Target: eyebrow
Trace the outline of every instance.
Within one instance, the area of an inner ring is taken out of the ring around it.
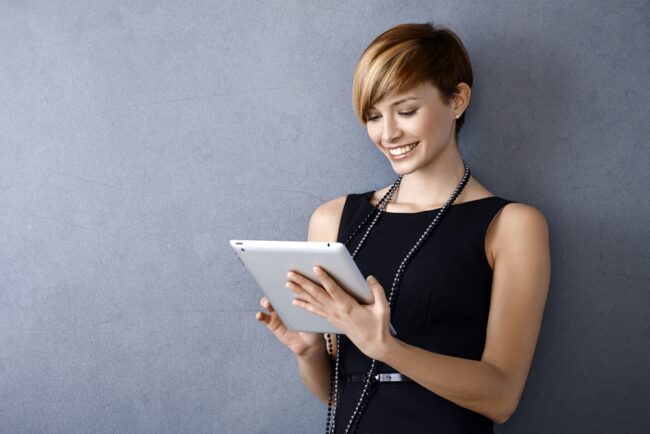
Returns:
[[[409,98],[404,98],[399,100],[392,103],[391,106],[394,106],[402,103],[409,100],[419,100],[419,98],[413,97],[407,97]],[[367,108],[370,109],[374,109],[374,106],[371,106]]]

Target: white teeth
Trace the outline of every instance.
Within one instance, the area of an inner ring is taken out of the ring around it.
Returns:
[[[413,149],[419,142],[415,142],[415,143],[401,147],[392,149],[387,150],[390,154],[395,156],[403,154]]]

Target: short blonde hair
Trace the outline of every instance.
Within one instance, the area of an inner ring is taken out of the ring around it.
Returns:
[[[468,53],[460,39],[453,31],[446,27],[427,22],[422,24],[414,23],[400,24],[387,30],[375,38],[362,54],[355,68],[352,90],[352,100],[355,113],[359,121],[365,125],[367,121],[367,109],[392,93],[403,93],[426,82],[430,83],[440,91],[442,101],[446,106],[458,92],[457,85],[463,81],[471,88],[473,81],[472,69]],[[456,137],[464,122],[465,112],[456,121]]]

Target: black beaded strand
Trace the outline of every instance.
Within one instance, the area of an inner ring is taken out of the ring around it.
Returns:
[[[401,281],[402,276],[411,260],[432,232],[451,205],[462,191],[470,176],[470,170],[465,161],[463,160],[465,171],[461,180],[453,192],[420,237],[401,262],[394,278],[390,294],[387,300],[391,310],[392,318],[396,300],[397,290]],[[330,387],[328,403],[328,413],[326,427],[326,434],[335,433],[336,406],[338,402],[339,389],[338,391],[340,356],[341,351],[339,335],[335,334],[337,353],[336,357],[335,368],[330,377]],[[394,183],[378,204],[351,234],[345,244],[346,246],[374,213],[376,215],[351,256],[354,258],[384,211],[402,179],[401,175]],[[346,427],[345,433],[348,433],[358,415],[355,433],[359,425],[360,419],[367,406],[365,399],[369,392],[370,386],[374,381],[376,365],[376,360],[372,359],[370,368],[365,377],[364,386],[359,400]],[[332,341],[329,332],[327,336],[328,349],[330,356],[333,352]],[[335,406],[332,411],[333,402]]]
[[[330,389],[328,401],[328,414],[326,426],[326,434],[335,432],[336,405],[338,404],[338,387],[340,351],[340,340],[338,334],[335,335],[337,351],[334,373],[330,376]],[[365,241],[369,232],[376,223],[394,192],[401,182],[402,176],[400,176],[394,183],[389,190],[380,201],[377,208],[373,209],[364,219],[361,223],[352,233],[344,244],[348,245],[354,236],[363,226],[373,214],[377,211],[375,217],[366,233],[351,256],[354,258],[361,246]],[[331,356],[333,352],[331,334],[327,334],[328,351]],[[331,410],[334,403],[334,411]]]

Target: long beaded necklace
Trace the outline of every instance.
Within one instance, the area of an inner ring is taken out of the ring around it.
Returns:
[[[396,296],[402,276],[408,264],[418,250],[428,238],[448,209],[462,191],[470,176],[470,170],[467,164],[463,159],[465,170],[462,178],[448,199],[422,234],[406,255],[400,264],[395,275],[388,301],[392,318],[395,305]],[[403,176],[400,175],[379,202],[377,207],[370,212],[350,235],[345,243],[346,247],[353,238],[374,214],[374,218],[351,256],[355,257],[387,206],[401,182]],[[338,391],[340,358],[341,351],[339,335],[335,335],[337,347],[336,361],[334,369],[330,376],[330,380],[326,434],[335,434],[335,421],[339,390]],[[370,369],[364,376],[364,388],[344,432],[348,434],[356,418],[355,432],[358,427],[360,419],[367,404],[366,398],[375,374],[376,360],[372,359]],[[326,334],[329,354],[333,353],[331,334]]]

